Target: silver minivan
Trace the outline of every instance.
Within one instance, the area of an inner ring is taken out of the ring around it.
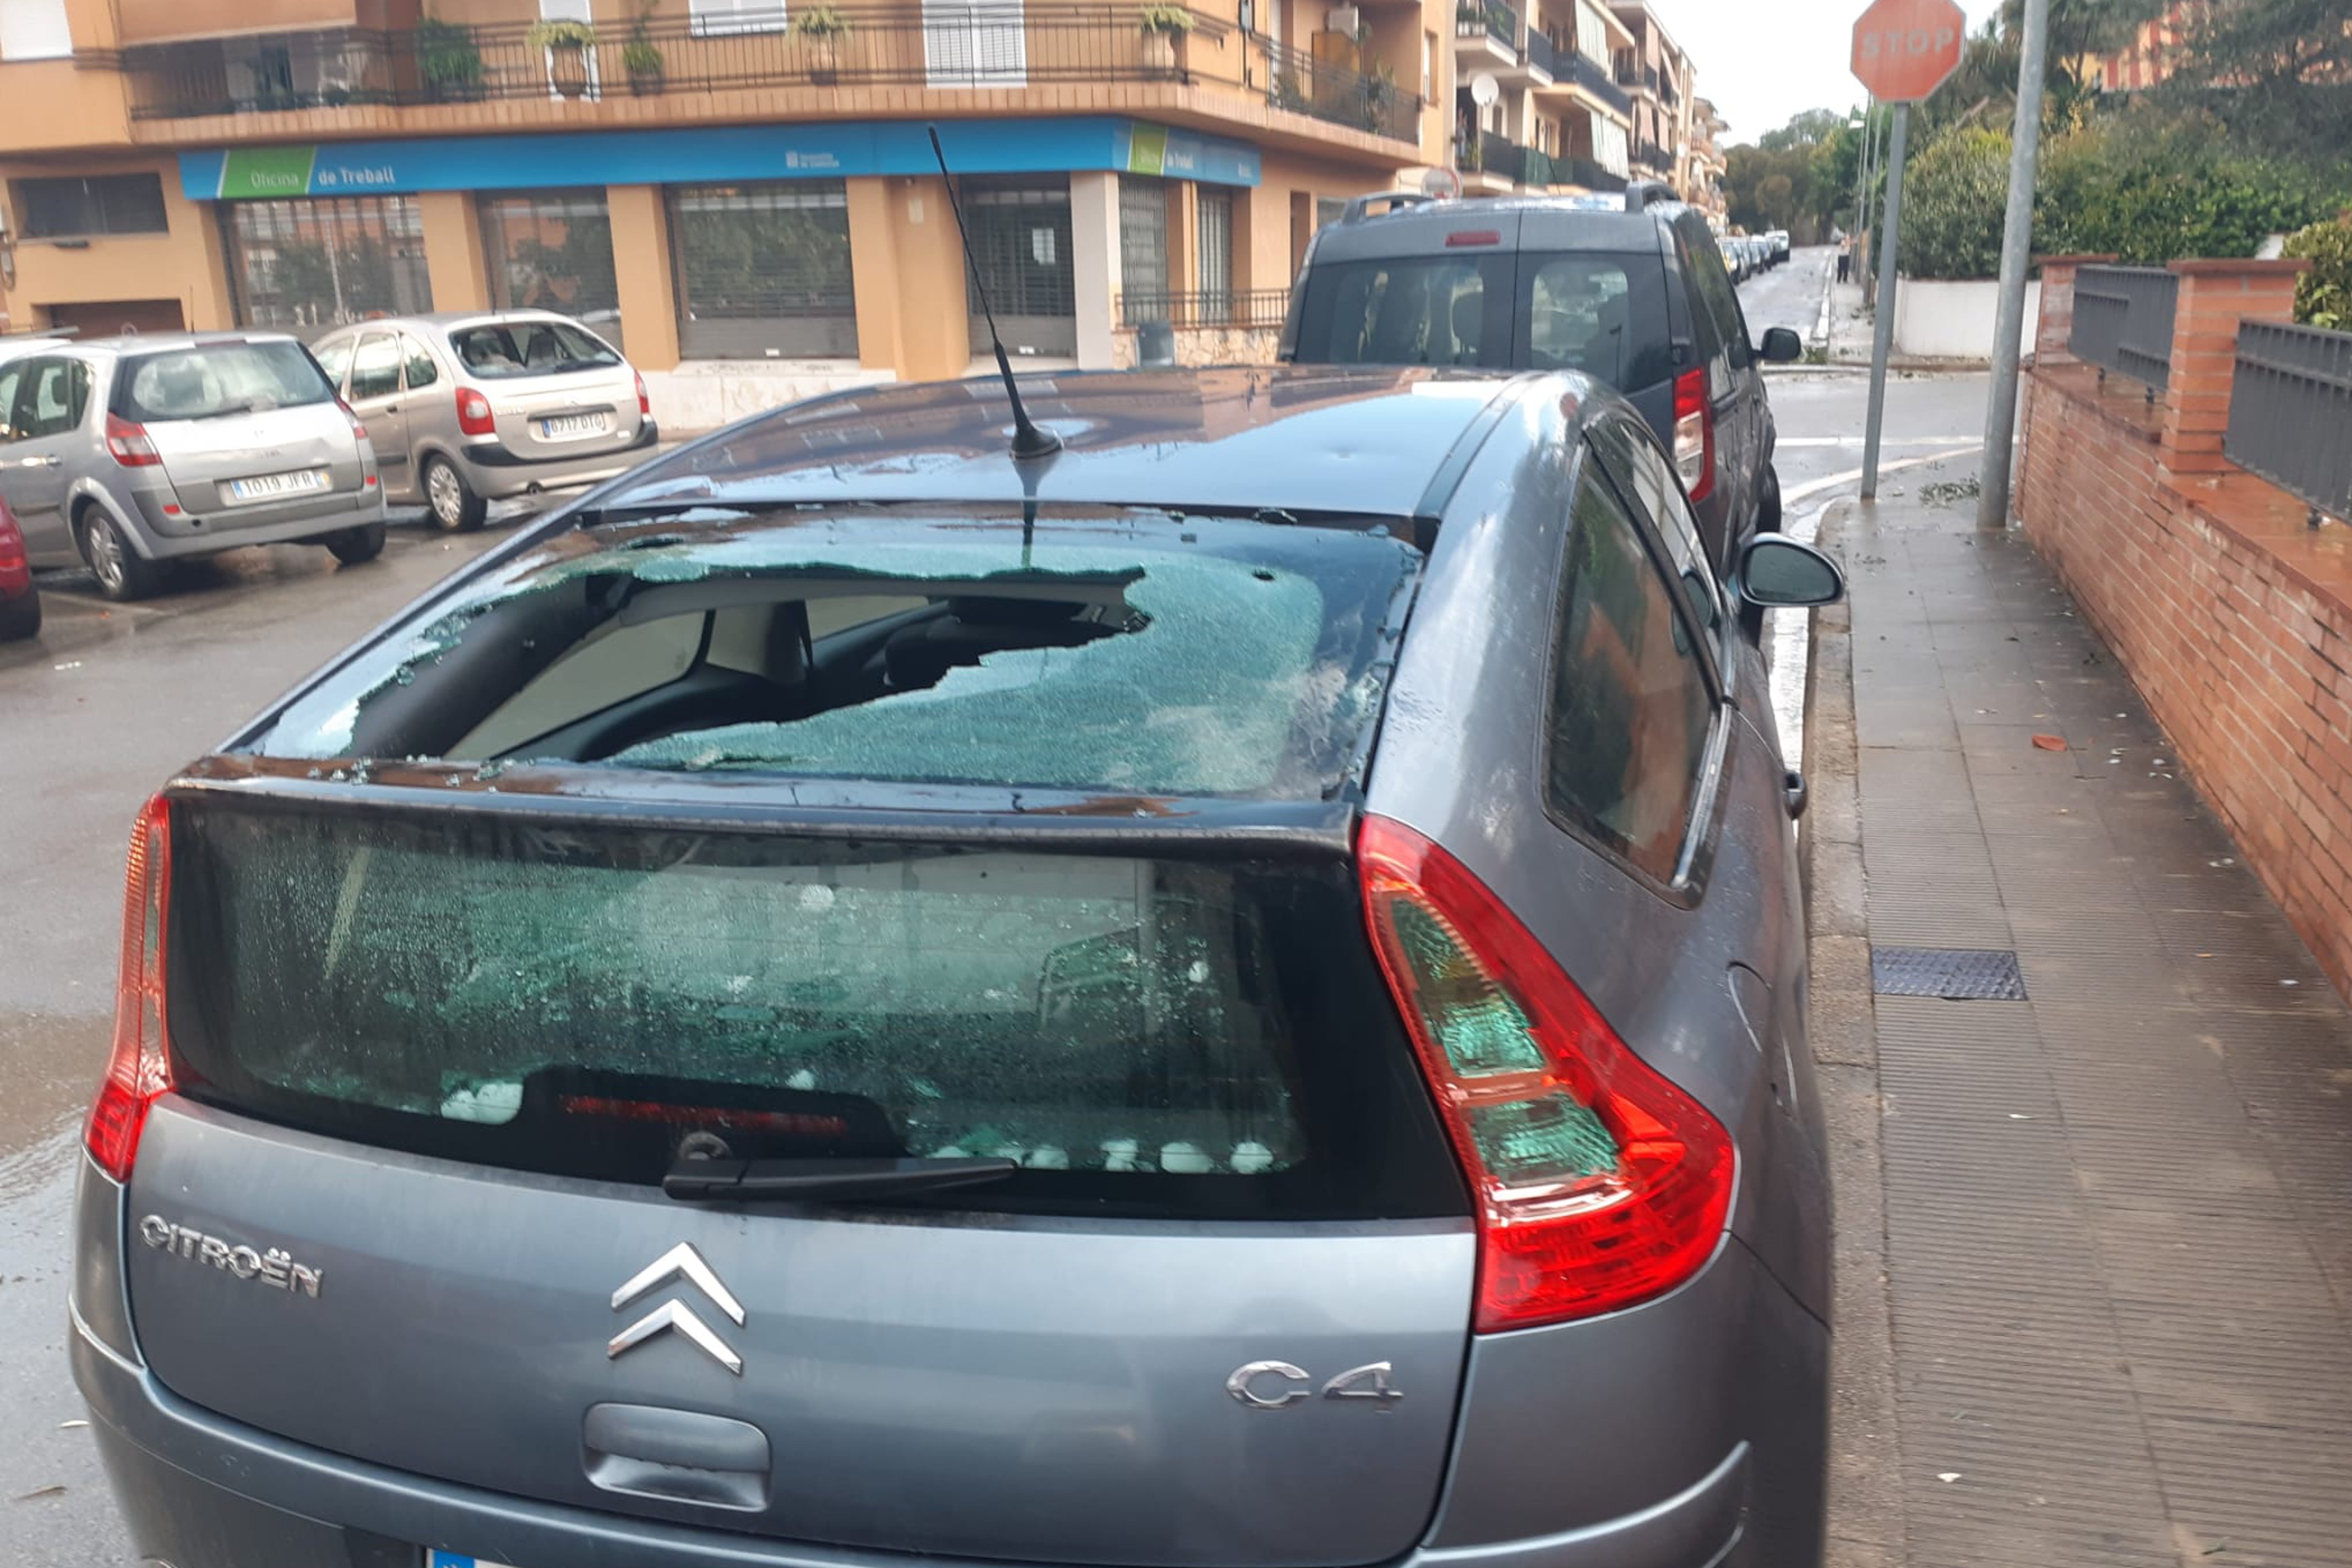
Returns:
[[[486,313],[441,313],[368,321],[330,332],[313,350],[372,435],[391,500],[423,502],[439,525],[452,531],[479,527],[490,500],[593,484],[623,472],[651,452],[658,437],[642,378],[615,349],[578,322],[549,311],[515,310]]]
[[[18,518],[35,567],[87,564],[110,599],[138,599],[162,587],[170,562],[250,544],[299,541],[321,543],[346,563],[378,555],[384,541],[383,490],[369,437],[298,340],[279,333],[239,331],[42,342],[0,361],[0,494]]]

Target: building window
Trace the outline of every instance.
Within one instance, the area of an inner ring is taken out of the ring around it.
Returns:
[[[1347,203],[1343,198],[1318,196],[1315,205],[1315,223],[1318,230],[1340,221],[1345,213]]]
[[[1228,188],[1200,185],[1195,187],[1197,279],[1201,295],[1201,320],[1213,322],[1225,321],[1231,314],[1233,288],[1234,205],[1232,192]]]
[[[688,358],[855,357],[858,351],[845,184],[836,180],[672,187],[668,196],[680,308],[680,353]]]
[[[73,49],[66,0],[0,0],[0,59],[19,60],[70,57]]]
[[[690,31],[698,36],[719,36],[740,33],[784,30],[788,24],[785,0],[690,0]]]
[[[969,179],[959,182],[976,269],[1008,348],[1013,352],[1066,357],[1076,353],[1075,291],[1070,199],[1066,177],[1045,181],[1008,178]],[[975,288],[969,300],[974,345],[987,342],[979,294]]]
[[[1132,326],[1146,320],[1170,320],[1168,186],[1165,181],[1149,176],[1121,174],[1118,181],[1122,306],[1122,324]]]
[[[1027,81],[1024,0],[922,0],[921,11],[926,66],[926,85],[933,89],[1024,86]]]
[[[416,314],[433,309],[419,212],[414,197],[389,196],[232,203],[225,232],[239,324],[289,328],[336,325],[380,316]]]
[[[1422,83],[1421,95],[1424,103],[1433,102],[1436,97],[1434,89],[1437,40],[1434,32],[1424,32],[1422,65]]]
[[[552,310],[579,319],[618,347],[622,333],[610,223],[604,194],[601,189],[511,194],[481,197],[480,205],[492,302],[499,309],[535,308]]]
[[[168,226],[160,176],[152,173],[90,177],[48,177],[23,179],[16,183],[21,237],[31,239],[167,232]]]

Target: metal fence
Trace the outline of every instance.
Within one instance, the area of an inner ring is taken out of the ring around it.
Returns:
[[[1120,325],[1134,328],[1151,321],[1163,321],[1177,329],[1280,329],[1290,295],[1286,289],[1244,290],[1130,291],[1121,294]]]
[[[1559,183],[1561,176],[1557,173],[1553,157],[1540,150],[1528,147],[1492,132],[1482,132],[1479,141],[1479,166],[1519,184],[1544,186]]]
[[[1333,61],[1316,58],[1309,50],[1266,41],[1263,45],[1268,74],[1265,96],[1271,106],[1398,140],[1417,141],[1422,101],[1417,94],[1405,92],[1390,73],[1371,77]]]
[[[2277,322],[2243,321],[2240,326],[2225,457],[2300,499],[2318,511],[2352,521],[2352,334]]]
[[[1565,64],[1569,52],[1557,47],[1547,35],[1530,26],[1524,53],[1526,63],[1530,67],[1556,79],[1566,68]]]
[[[1456,36],[1475,38],[1483,33],[1516,50],[1519,17],[1515,8],[1500,0],[1457,0],[1456,17]]]
[[[1593,97],[1622,114],[1630,114],[1632,106],[1631,96],[1616,84],[1608,67],[1580,52],[1573,57],[1572,80]]]
[[[2178,292],[2178,277],[2163,268],[2084,266],[2077,271],[2069,348],[2082,361],[2145,383],[2153,396],[2168,385]]]

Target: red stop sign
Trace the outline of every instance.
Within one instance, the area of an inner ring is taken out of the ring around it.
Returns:
[[[1858,18],[1853,30],[1852,71],[1880,102],[1914,101],[1928,96],[1957,68],[1961,58],[1966,28],[1966,16],[1955,0],[1877,0]]]

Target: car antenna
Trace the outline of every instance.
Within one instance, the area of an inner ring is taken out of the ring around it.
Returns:
[[[943,180],[969,273],[978,295],[989,330],[992,348],[1006,389],[1015,426],[1010,451],[1016,461],[1046,458],[1063,448],[1061,437],[1035,426],[1027,414],[993,317],[991,303],[969,241],[953,177],[949,169],[936,124],[926,127]]]

